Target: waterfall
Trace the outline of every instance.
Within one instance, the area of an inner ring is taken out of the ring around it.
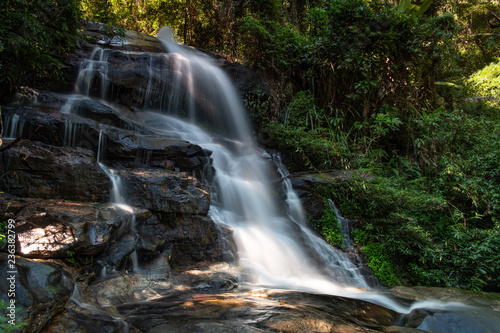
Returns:
[[[237,245],[240,271],[240,281],[250,285],[284,288],[357,298],[376,303],[401,313],[408,313],[414,309],[400,304],[388,297],[372,291],[360,270],[343,252],[332,247],[319,237],[307,226],[300,200],[291,185],[288,172],[278,156],[271,156],[255,144],[243,104],[230,80],[209,56],[176,43],[172,39],[170,31],[162,28],[157,36],[170,52],[162,57],[150,57],[149,76],[146,89],[142,91],[143,111],[122,115],[157,136],[177,137],[198,145],[212,152],[211,158],[215,174],[208,180],[211,190],[211,204],[209,215],[216,223],[230,227]],[[83,98],[106,98],[109,87],[107,75],[108,68],[106,51],[98,48],[93,53],[90,60],[83,64],[76,85],[76,94],[70,97],[62,112],[71,113],[74,101]],[[132,207],[128,206],[121,190],[121,179],[114,171],[99,161],[105,147],[102,130],[99,136],[97,161],[113,182],[111,202],[117,207],[133,212]],[[286,197],[284,207],[275,196],[270,170],[278,168]],[[72,131],[68,126],[67,133],[68,141],[74,141]],[[131,257],[136,267],[136,258]]]
[[[5,119],[4,130],[3,138],[7,140],[11,139],[15,139],[19,137],[22,137],[23,133],[23,129],[26,121],[23,117],[21,117],[17,114],[15,114],[10,117],[6,117]]]
[[[85,61],[81,64],[80,69],[75,85],[75,93],[67,98],[66,104],[61,109],[61,113],[71,114],[76,112],[75,103],[82,100],[91,98],[92,89],[95,85],[96,75],[101,87],[98,96],[104,104],[109,84],[107,76],[107,56],[105,51],[100,48],[96,48],[92,53],[89,59]],[[127,203],[121,177],[115,171],[104,164],[101,160],[102,154],[106,147],[106,143],[103,134],[103,126],[105,125],[100,124],[100,128],[97,146],[96,162],[109,178],[112,184],[110,196],[110,203],[117,209],[128,215],[127,222],[124,223],[122,234],[129,232],[133,234],[137,243],[136,218],[134,208]],[[77,140],[81,134],[81,125],[66,119],[64,129],[64,144],[68,146],[73,146],[77,145]],[[138,257],[135,249],[130,256],[133,266],[134,272],[139,269]],[[105,277],[107,268],[103,265],[101,274]]]
[[[204,125],[225,136],[243,143],[252,142],[252,137],[244,107],[236,89],[227,75],[219,68],[213,64],[213,59],[203,53],[192,50],[174,42],[170,28],[164,27],[159,31],[158,37],[170,52],[165,55],[169,70],[174,73],[165,78],[165,72],[160,73],[163,81],[168,78],[170,87],[168,106],[158,111],[174,116],[188,119],[191,123]],[[147,91],[145,95],[150,96],[155,93]],[[167,84],[160,84],[161,88]],[[155,87],[148,84],[149,88]]]
[[[251,131],[245,116],[245,112],[230,81],[220,69],[213,64],[207,56],[195,53],[172,41],[169,30],[162,30],[157,35],[170,52],[175,54],[175,61],[183,61],[183,70],[189,70],[177,84],[188,88],[187,98],[194,101],[185,104],[191,105],[210,96],[211,102],[210,108],[198,107],[190,112],[188,119],[190,124],[170,116],[152,115],[156,130],[166,133],[176,132],[181,138],[197,144],[212,151],[213,166],[216,171],[213,183],[213,201],[209,214],[215,222],[227,225],[233,230],[242,269],[241,276],[244,283],[307,290],[325,293],[338,293],[341,286],[369,287],[355,265],[341,252],[331,247],[314,234],[307,226],[300,201],[291,186],[286,169],[277,156],[275,159],[286,187],[287,203],[285,212],[280,208],[270,186],[271,178],[267,171],[271,168],[271,158],[254,143],[250,135]],[[212,117],[215,109],[218,113],[216,117],[232,121],[231,128],[237,129],[226,145],[221,144],[217,136],[204,131],[196,126],[200,118],[204,117],[206,112]],[[195,81],[198,85],[195,90],[192,85]]]
[[[342,242],[343,246],[347,249],[350,249],[354,247],[354,245],[353,241],[351,237],[350,230],[349,219],[343,217],[340,212],[331,199],[328,199],[328,204],[330,208],[334,211],[342,236]]]

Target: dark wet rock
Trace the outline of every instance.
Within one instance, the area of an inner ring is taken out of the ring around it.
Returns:
[[[150,213],[150,217],[144,220],[136,226],[137,232],[137,253],[141,261],[146,261],[150,258],[153,257],[164,250],[164,246],[167,241],[166,234],[169,228],[168,224],[160,222],[156,216]],[[171,215],[174,220],[176,215]]]
[[[156,169],[131,169],[118,172],[121,178],[125,181],[126,187],[126,196],[132,206],[144,208],[157,212],[164,213],[181,213],[206,215],[210,207],[210,194],[208,186],[193,177],[186,176],[166,170]]]
[[[260,290],[255,291],[220,294],[187,293],[170,295],[156,299],[151,302],[137,302],[115,306],[117,312],[128,317],[127,322],[142,332],[185,332],[189,331],[204,332],[265,332],[269,331],[286,332],[404,332],[421,332],[411,328],[392,326],[399,314],[377,305],[362,301],[335,296],[324,296],[295,292]]]
[[[404,298],[413,301],[420,301],[424,303],[420,306],[416,306],[414,310],[400,318],[400,324],[409,327],[415,327],[424,330],[433,331],[440,331],[443,327],[447,327],[449,331],[474,332],[495,332],[500,326],[500,294],[496,293],[476,291],[470,291],[451,288],[421,287],[405,287],[399,286],[390,290],[387,294],[393,297]]]
[[[259,98],[265,101],[268,99],[271,93],[269,87],[259,72],[235,62],[230,62],[222,59],[221,64],[221,68],[231,79],[231,80],[240,93],[245,98]]]
[[[332,170],[318,173],[300,173],[292,174],[289,178],[294,189],[301,200],[304,208],[309,218],[314,219],[320,218],[327,207],[325,207],[325,201],[330,198],[325,198],[316,190],[318,186],[329,186],[338,182],[349,181],[355,175],[349,171]],[[365,177],[369,178],[371,176],[367,175]]]
[[[0,172],[4,175],[0,182],[0,188],[11,194],[22,197],[34,197],[57,198],[80,201],[101,202],[108,201],[111,183],[108,177],[96,162],[95,156],[92,151],[81,148],[59,147],[33,141],[21,140],[0,152]]]
[[[106,204],[97,204],[48,199],[50,200],[38,199],[0,197],[0,206],[5,214],[16,221],[17,247],[17,254],[32,258],[56,258],[84,256],[93,256],[104,250],[108,244],[126,231],[131,224],[131,215],[112,205]]]
[[[171,163],[172,167],[180,169],[182,171],[187,171],[203,169],[210,166],[210,156],[211,152],[203,149],[200,146],[192,144],[186,141],[165,137],[145,136],[111,128],[102,131],[101,161],[108,165],[119,163],[132,166],[141,165],[148,165],[158,167],[163,167]]]
[[[137,243],[136,249],[139,259],[142,262],[156,256],[164,247],[166,240],[147,234],[143,234],[139,236]]]
[[[137,254],[141,263],[148,261],[160,252],[168,253],[171,263],[175,266],[187,266],[204,262],[214,262],[218,261],[235,262],[237,250],[232,235],[232,231],[226,227],[215,224],[211,219],[205,216],[174,213],[162,213],[156,212],[160,219],[158,219],[154,216],[137,224],[138,241],[137,244]]]
[[[87,309],[78,308],[77,305],[71,305],[71,308],[67,310],[64,314],[49,326],[42,331],[45,333],[65,333],[69,332],[74,333],[84,333],[107,332],[119,333],[120,332],[130,332],[127,324],[123,321],[110,314],[104,313],[100,313],[96,314],[90,311],[84,311]]]
[[[0,297],[5,304],[10,305],[10,300],[14,299],[17,308],[15,312],[15,322],[18,323],[24,322],[28,324],[16,332],[36,333],[41,331],[55,316],[65,309],[65,305],[72,293],[73,289],[73,284],[71,275],[61,266],[55,263],[46,261],[34,261],[20,257],[15,256],[15,268],[10,267],[12,257],[8,257],[6,253],[0,253]],[[10,289],[15,289],[15,297],[8,297]],[[15,288],[11,288],[10,281],[14,282]],[[13,271],[18,273],[11,273]]]
[[[96,257],[96,261],[99,263],[101,272],[109,272],[114,270],[133,269],[139,262],[133,262],[139,258],[141,262],[156,256],[161,252],[166,241],[165,236],[165,228],[161,225],[156,217],[149,211],[144,209],[134,208],[130,215],[129,224],[122,228],[123,231],[119,237],[110,242],[105,250]]]
[[[66,102],[65,96],[55,93],[38,89],[27,87],[21,87],[17,88],[16,94],[14,96],[12,102],[8,104],[11,107],[33,107],[38,110],[55,111],[59,111],[63,107]]]
[[[294,189],[301,200],[307,216],[312,219],[317,219],[321,217],[325,209],[325,199],[319,194],[314,191],[314,190],[317,185],[328,185],[328,179],[324,178],[324,174],[292,174],[289,178]]]
[[[71,113],[79,116],[83,118],[91,119],[99,123],[101,128],[103,125],[136,132],[140,134],[151,134],[151,132],[135,123],[131,120],[123,116],[132,113],[127,110],[120,110],[120,112],[114,110],[109,106],[104,105],[96,100],[84,98],[79,99],[75,98],[71,103]]]
[[[464,305],[478,307],[493,310],[500,311],[500,293],[476,291],[471,291],[452,288],[424,287],[407,287],[399,286],[391,289],[390,294],[415,301],[421,301],[430,299],[442,302],[454,302],[464,304]]]
[[[120,124],[133,130],[122,129],[114,127],[115,122],[110,110],[104,106],[100,105],[91,111],[101,123],[75,115],[41,111],[23,107],[10,107],[2,108],[2,113],[4,124],[8,124],[15,116],[17,124],[16,137],[57,146],[68,146],[85,148],[93,151],[95,161],[99,152],[99,160],[107,165],[118,163],[131,166],[146,165],[162,168],[166,167],[183,171],[201,170],[209,167],[211,152],[191,143],[174,138],[142,135],[148,130],[142,128],[138,128],[132,120]]]
[[[169,76],[168,71],[151,71],[151,64],[168,69],[170,66],[168,56],[165,55],[166,49],[156,37],[128,30],[122,35],[118,32],[100,23],[88,21],[83,21],[84,35],[88,37],[80,42],[81,47],[67,57],[63,71],[67,82],[75,82],[82,62],[90,57],[96,46],[108,50],[110,90],[112,100],[119,101],[125,105],[137,107],[150,107],[155,105],[155,98],[147,99],[145,87],[151,86],[163,94],[169,90],[169,79],[165,80],[165,75]],[[245,67],[238,63],[228,61],[222,57],[203,50],[193,49],[193,52],[205,54],[213,58],[215,64],[228,74],[235,86],[245,98],[257,95],[261,98],[267,98],[270,94],[270,89],[261,75],[258,71]],[[69,85],[62,88],[69,91]],[[170,75],[175,75],[173,70]]]
[[[108,272],[114,270],[121,270],[127,267],[132,268],[134,264],[132,254],[136,251],[137,241],[137,235],[133,230],[129,230],[117,239],[109,244],[106,248],[96,259],[101,266],[101,271]]]
[[[45,333],[83,333],[108,332],[113,333],[130,332],[128,324],[116,316],[100,309],[98,304],[91,302],[88,303],[72,297],[68,303],[65,311],[51,321],[42,331]]]
[[[123,32],[116,28],[102,23],[85,20],[82,22],[83,34],[96,44],[101,45],[104,47],[112,47],[123,51],[136,52],[164,52],[166,51],[164,47],[158,39],[150,35],[143,33],[127,30]]]
[[[166,233],[167,245],[167,249],[171,251],[171,263],[175,266],[188,266],[203,261],[219,261],[223,255],[223,250],[220,246],[221,244],[215,223],[208,217],[196,215],[188,216],[179,217],[175,220],[176,226]]]
[[[3,136],[8,137],[10,132],[16,138],[42,142],[49,145],[80,147],[92,150],[98,146],[99,138],[98,124],[94,121],[74,115],[64,114],[45,107],[39,109],[39,105],[29,105],[31,106],[16,107],[10,106],[2,108],[2,117],[6,132]],[[15,122],[17,125],[13,130],[12,126]]]
[[[69,92],[73,89],[73,84],[77,78],[81,63],[84,59],[88,59],[96,47],[107,49],[111,48],[127,52],[143,53],[146,52],[156,53],[165,52],[165,48],[155,37],[142,33],[126,30],[124,34],[115,28],[98,22],[86,21],[82,21],[84,39],[79,40],[80,47],[76,49],[74,53],[68,55],[65,60],[62,68],[64,77],[67,84],[59,87],[60,90]]]
[[[169,263],[176,267],[193,265],[202,262],[216,262],[221,261],[234,262],[236,255],[236,250],[231,231],[224,227],[216,225],[209,217],[185,214],[177,214],[155,213],[162,217],[162,221],[148,211],[140,215],[136,215],[135,227],[129,229],[118,238],[109,243],[108,247],[96,258],[103,272],[120,271],[132,271],[144,265],[148,265],[159,257],[167,255]]]

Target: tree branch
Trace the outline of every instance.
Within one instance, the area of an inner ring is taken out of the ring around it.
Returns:
[[[488,11],[494,16],[494,19],[496,19],[497,23],[492,22],[495,20],[491,20],[487,23],[489,23],[489,27],[493,29],[495,28],[499,28],[500,26],[500,16],[494,12],[490,9],[488,7]]]

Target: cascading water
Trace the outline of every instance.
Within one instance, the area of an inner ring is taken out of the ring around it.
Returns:
[[[344,253],[331,247],[309,229],[305,220],[300,200],[295,193],[288,178],[289,174],[278,156],[270,156],[254,144],[243,106],[231,82],[219,68],[213,64],[210,57],[188,49],[174,42],[170,31],[164,28],[157,35],[170,52],[164,56],[164,61],[159,57],[151,57],[147,86],[142,100],[144,111],[126,114],[128,119],[158,136],[177,137],[199,145],[211,152],[215,174],[211,179],[212,201],[209,216],[216,222],[231,227],[238,249],[241,281],[249,284],[302,290],[368,300],[401,313],[408,313],[416,308],[425,307],[438,309],[451,307],[438,302],[426,303],[416,303],[411,307],[402,305],[390,298],[369,290],[369,285],[357,264],[353,263]],[[70,97],[63,111],[70,114],[75,101],[93,96],[105,99],[108,87],[106,51],[98,48],[82,67],[76,86],[76,94]],[[120,178],[109,168],[99,161],[105,144],[101,130],[99,137],[97,160],[112,181],[113,185],[111,201],[118,207],[130,209],[120,190]],[[282,179],[286,200],[284,210],[279,204],[270,185],[272,164],[276,165]],[[75,141],[73,131],[68,127],[67,137],[70,144]],[[207,129],[216,136],[201,129],[199,125]]]
[[[67,98],[66,104],[62,108],[60,112],[70,114],[75,113],[75,108],[76,102],[93,98],[90,96],[95,95],[105,104],[109,82],[107,75],[108,70],[107,57],[106,51],[100,48],[95,48],[91,54],[90,58],[84,61],[80,66],[79,74],[75,83],[75,93]],[[124,194],[123,184],[121,178],[115,171],[104,164],[101,160],[102,151],[105,149],[105,142],[102,127],[98,138],[96,159],[98,164],[110,179],[112,184],[110,196],[110,203],[129,216],[128,221],[123,229],[123,233],[132,233],[137,242],[136,221],[136,217],[134,212],[134,208],[127,204]],[[70,146],[77,144],[77,139],[80,132],[80,125],[67,120],[65,121],[64,144]],[[136,250],[130,256],[135,271],[139,270],[139,265]],[[96,93],[91,90],[96,86],[100,87]],[[106,269],[104,265],[101,273],[105,274]]]
[[[328,204],[330,208],[334,211],[342,236],[342,243],[345,248],[349,249],[353,248],[354,244],[351,237],[350,233],[350,229],[349,220],[343,217],[340,212],[331,199],[328,199]]]
[[[169,56],[190,64],[182,67],[191,71],[176,78],[182,78],[174,83],[187,89],[186,99],[192,100],[181,105],[189,105],[189,112],[182,113],[191,123],[178,119],[179,111],[160,110],[170,116],[153,113],[141,113],[142,121],[153,126],[156,132],[168,135],[175,133],[182,139],[198,144],[212,152],[213,166],[216,170],[212,190],[212,203],[209,214],[215,222],[231,226],[238,249],[239,260],[241,268],[240,280],[251,284],[303,290],[362,299],[376,303],[401,313],[408,313],[419,307],[418,301],[410,308],[378,293],[366,290],[369,286],[359,269],[346,255],[328,245],[305,225],[301,204],[288,181],[286,168],[276,159],[278,169],[283,178],[287,196],[287,206],[286,213],[280,210],[270,188],[270,157],[254,144],[242,104],[238,98],[232,84],[222,71],[214,65],[208,56],[197,54],[174,42],[170,30],[163,28],[157,36],[170,52]],[[226,134],[232,139],[223,139],[205,132],[196,125],[207,121],[213,132]],[[437,308],[443,307],[443,303],[435,302],[431,305]],[[209,99],[208,107],[202,102]],[[193,87],[194,82],[204,84]]]
[[[16,114],[11,117],[6,117],[4,127],[5,128],[4,135],[4,139],[15,139],[18,137],[22,137],[24,125],[25,123],[25,119],[21,119],[23,118]]]
[[[300,202],[289,183],[287,189],[287,205],[289,214],[285,214],[279,210],[275,198],[272,197],[269,178],[265,171],[270,167],[268,158],[254,146],[250,146],[235,142],[231,142],[231,149],[219,143],[217,137],[211,136],[195,125],[186,123],[178,119],[153,113],[146,113],[141,116],[155,126],[157,133],[170,134],[174,132],[185,140],[199,144],[212,151],[213,166],[216,170],[214,180],[214,199],[209,213],[213,220],[231,227],[237,242],[240,261],[243,269],[242,276],[244,282],[262,285],[310,290],[318,292],[338,293],[340,286],[356,286],[368,289],[368,285],[356,266],[341,252],[331,247],[306,227]],[[283,164],[278,164],[280,172],[286,174]],[[285,178],[285,184],[290,181]]]
[[[178,84],[187,87],[191,107],[199,101],[210,100],[211,105],[207,108],[202,106],[190,111],[188,119],[195,123],[208,112],[210,117],[216,110],[219,117],[230,120],[236,130],[231,134],[235,141],[230,142],[230,149],[221,144],[216,143],[216,138],[171,118],[166,118],[163,122],[158,119],[154,122],[158,129],[165,128],[168,132],[176,131],[181,138],[198,144],[212,151],[213,165],[216,171],[214,180],[216,193],[210,214],[215,221],[229,225],[233,229],[238,248],[240,261],[243,268],[242,277],[247,282],[263,285],[313,290],[320,292],[337,292],[340,284],[368,288],[367,283],[348,259],[339,252],[324,244],[307,229],[300,202],[293,191],[286,177],[283,178],[288,187],[286,191],[287,197],[288,215],[279,210],[270,186],[270,177],[266,172],[269,168],[269,157],[253,143],[243,107],[238,99],[231,83],[222,71],[211,63],[208,57],[184,50],[183,47],[173,42],[170,31],[161,29],[158,36],[170,52],[176,54],[176,61],[182,61],[184,70],[190,70]],[[278,163],[279,170],[285,177],[286,171],[282,164]],[[317,253],[315,263],[311,258],[313,252]],[[204,84],[193,88],[195,82]],[[332,283],[332,277],[336,277],[336,283]]]

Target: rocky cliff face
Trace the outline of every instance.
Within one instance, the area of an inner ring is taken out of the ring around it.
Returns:
[[[97,46],[109,50],[109,98],[113,106],[97,99],[81,98],[72,102],[72,96],[27,88],[20,89],[15,100],[1,108],[4,127],[3,144],[0,148],[0,208],[5,219],[15,220],[15,253],[17,272],[17,291],[25,296],[16,303],[23,308],[16,320],[30,323],[23,331],[38,332],[66,307],[67,300],[80,289],[87,292],[91,286],[102,293],[106,282],[139,270],[151,263],[161,261],[163,280],[169,281],[170,270],[208,262],[234,261],[235,254],[230,231],[214,223],[207,215],[210,207],[210,190],[200,176],[211,167],[210,152],[188,142],[166,135],[159,136],[125,116],[141,112],[147,81],[163,79],[150,74],[148,65],[156,57],[164,57],[165,50],[155,38],[130,32],[117,43],[111,43],[101,25],[85,22],[87,40],[76,53],[69,56],[64,71],[68,82],[75,82],[84,64]],[[60,87],[66,93],[83,93],[72,86]],[[98,90],[103,81],[88,85]],[[236,74],[249,71],[240,66]],[[2,255],[2,262],[7,266],[7,256]],[[117,190],[123,201],[116,200]],[[87,295],[89,303],[95,297]],[[1,298],[8,301],[6,292]],[[87,96],[95,94],[92,89]]]

